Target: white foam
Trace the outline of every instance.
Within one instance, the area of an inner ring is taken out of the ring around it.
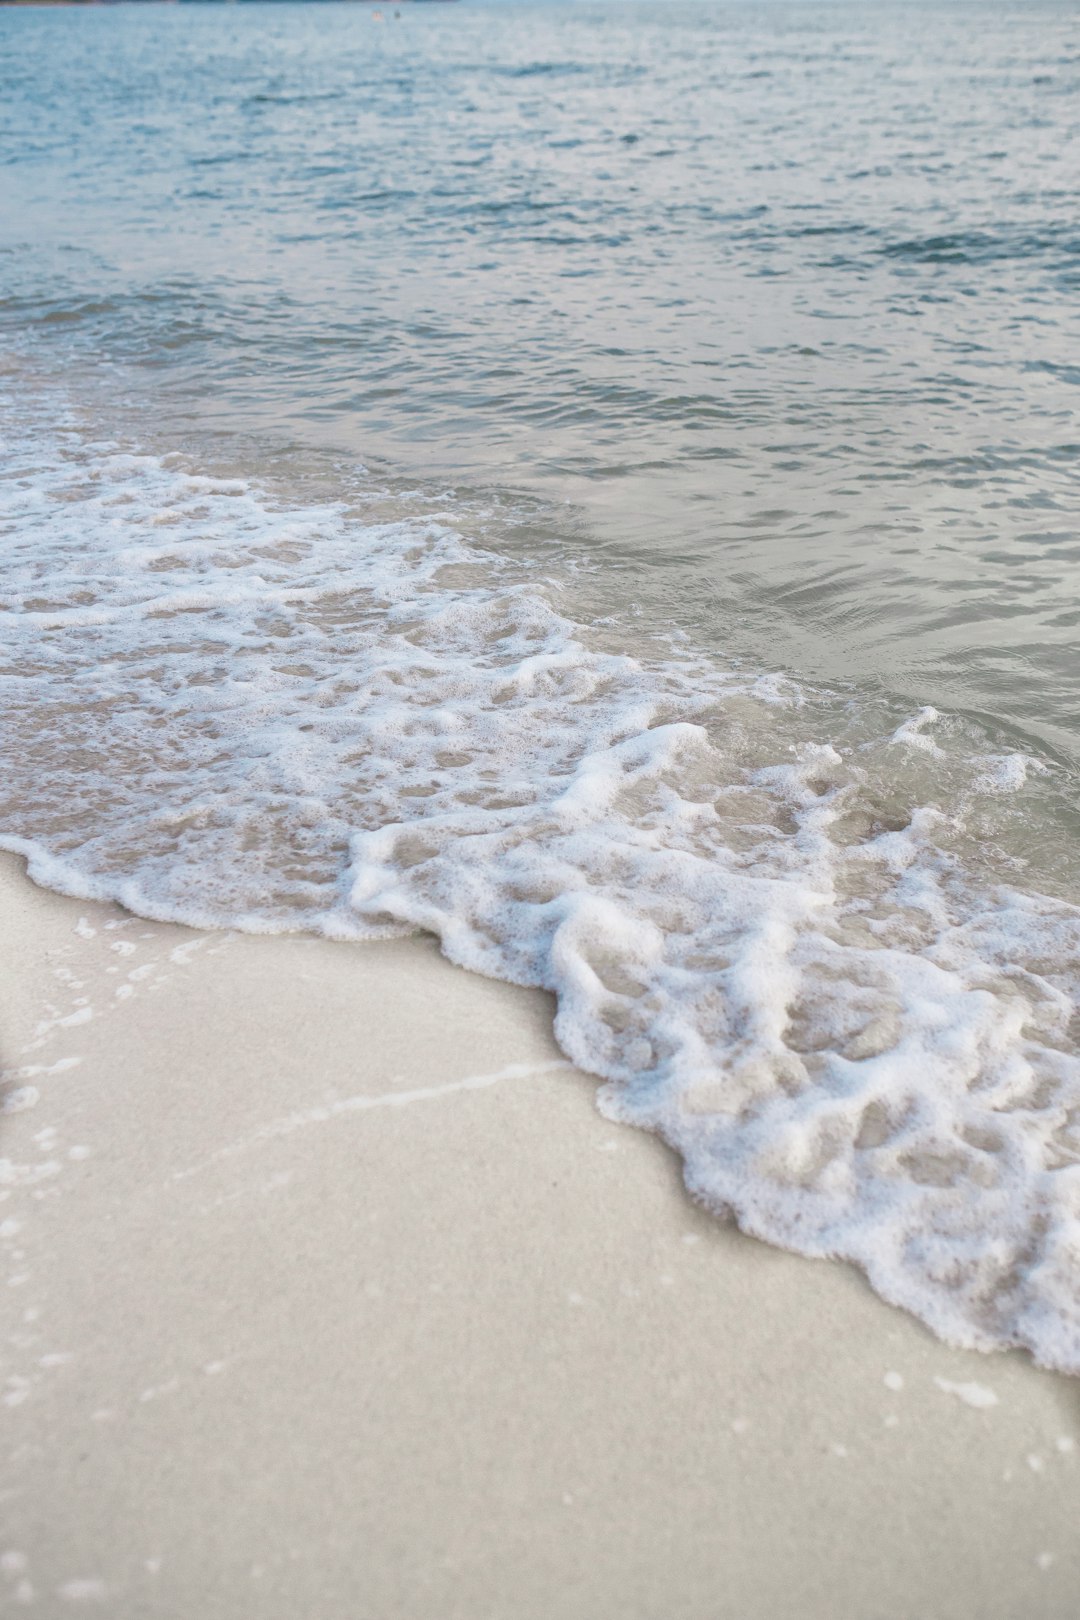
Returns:
[[[12,1114],[24,1111],[34,1107],[39,1100],[40,1094],[36,1087],[30,1086],[20,1086],[12,1089],[5,1093],[0,1104],[0,1112],[7,1114]]]
[[[933,707],[928,705],[923,707],[917,714],[905,720],[894,732],[891,741],[895,744],[899,744],[914,748],[930,754],[941,756],[943,751],[932,735],[928,735],[925,728],[932,725],[940,719],[939,712]]]
[[[611,622],[587,630],[553,606],[553,588],[410,508],[377,523],[339,503],[291,508],[239,481],[216,481],[157,458],[44,438],[40,428],[10,455],[0,591],[4,712],[3,844],[26,855],[36,881],[82,898],[111,898],[148,917],[255,930],[310,929],[353,939],[430,928],[457,963],[558,995],[557,1037],[570,1058],[609,1081],[600,1098],[609,1116],[658,1130],[682,1153],[692,1193],[762,1237],[806,1253],[840,1255],[861,1264],[877,1289],[961,1345],[1028,1345],[1041,1361],[1080,1372],[1080,1070],[1075,1041],[1080,911],[1042,892],[1032,795],[1056,791],[1044,767],[1016,766],[964,723],[926,708],[913,717],[769,676],[735,674],[680,647],[639,636],[631,657]]]
[[[999,1399],[996,1393],[989,1387],[975,1381],[957,1382],[935,1376],[934,1382],[942,1392],[950,1394],[965,1404],[976,1409],[987,1409],[999,1405]]]

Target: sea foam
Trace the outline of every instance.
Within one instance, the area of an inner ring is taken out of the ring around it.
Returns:
[[[38,426],[7,449],[0,576],[3,708],[0,843],[27,856],[35,880],[78,897],[111,897],[144,916],[257,930],[308,929],[347,939],[431,929],[455,963],[557,994],[556,1036],[568,1057],[605,1080],[599,1103],[609,1116],[659,1131],[681,1154],[690,1191],[758,1236],[807,1254],[842,1256],[862,1266],[875,1288],[959,1345],[1026,1345],[1043,1364],[1080,1372],[1080,1063],[1076,1048],[1080,910],[1051,894],[1055,774],[1045,761],[999,748],[969,722],[722,666],[674,642],[568,617],[566,578],[544,578],[464,537],[461,522],[411,509],[379,522],[361,502],[290,503],[243,480],[205,477],[178,457],[139,455]]]

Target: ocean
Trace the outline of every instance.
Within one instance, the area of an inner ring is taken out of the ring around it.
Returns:
[[[0,10],[0,535],[0,846],[23,853],[39,884],[200,926],[366,938],[423,928],[466,968],[555,992],[562,1049],[600,1079],[604,1112],[661,1133],[680,1152],[693,1196],[770,1243],[856,1262],[877,1290],[959,1345],[1027,1347],[1042,1364],[1080,1373],[1080,528],[1077,523],[1080,239],[1080,18],[1068,4],[414,3],[38,8]]]

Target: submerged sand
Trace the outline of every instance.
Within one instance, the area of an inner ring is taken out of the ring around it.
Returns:
[[[565,1063],[552,1040],[550,1000],[453,969],[426,939],[352,946],[305,938],[201,934],[36,890],[7,856],[0,861],[0,966],[5,1112],[0,1121],[4,1416],[0,1612],[100,1612],[121,1620],[617,1620],[1036,1620],[1075,1614],[1080,1575],[1080,1384],[1036,1370],[1023,1356],[955,1352],[876,1298],[852,1270],[772,1251],[705,1215],[686,1198],[675,1159],[656,1139],[609,1124],[593,1109],[594,1082]]]

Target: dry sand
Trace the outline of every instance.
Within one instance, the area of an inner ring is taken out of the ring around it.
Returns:
[[[771,1251],[704,1215],[684,1195],[674,1159],[657,1140],[608,1124],[593,1108],[594,1082],[559,1062],[546,997],[466,976],[420,939],[375,946],[192,933],[35,890],[13,857],[0,861],[5,1113],[0,1121],[4,1411],[0,1611],[60,1616],[82,1611],[130,1620],[906,1620],[1072,1620],[1080,1607],[1080,1387],[1013,1357],[956,1353],[877,1300],[852,1270]]]

